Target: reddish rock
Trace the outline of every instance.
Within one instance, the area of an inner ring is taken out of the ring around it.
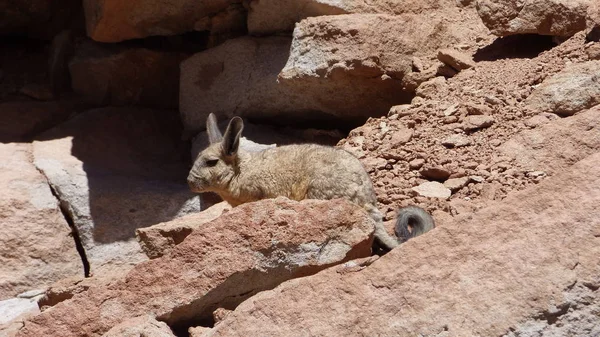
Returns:
[[[144,315],[126,320],[112,328],[101,336],[105,337],[175,337],[175,336],[167,324],[163,322],[160,322],[150,315]]]
[[[36,169],[32,162],[31,145],[11,143],[9,144],[0,144],[0,198],[0,300],[10,298],[24,291],[44,287],[62,278],[72,275],[83,275],[83,267],[73,239],[70,235],[71,229],[60,211],[57,199],[53,195],[44,176]]]
[[[209,336],[296,336],[300,330],[318,336],[347,336],[351,335],[380,336],[450,335],[455,336],[503,336],[534,316],[542,318],[541,323],[578,301],[572,297],[573,288],[588,288],[588,294],[600,288],[600,219],[600,169],[600,154],[595,154],[576,164],[568,171],[542,182],[531,189],[514,194],[503,202],[494,203],[474,214],[459,215],[454,222],[441,225],[427,234],[411,240],[371,264],[358,261],[359,269],[348,271],[348,263],[306,278],[288,281],[271,291],[263,292],[246,301],[214,328]]]
[[[477,10],[484,24],[490,29],[492,33],[501,36],[517,34],[533,34],[563,36],[571,36],[586,28],[586,21],[589,7],[592,2],[588,0],[528,0],[524,1],[518,0],[478,0],[477,5]]]
[[[396,15],[409,13],[416,14],[431,14],[437,11],[446,13],[448,18],[456,18],[459,8],[456,2],[449,0],[411,0],[407,1],[389,0],[370,1],[366,0],[346,0],[342,1],[330,0],[290,0],[286,1],[268,0],[250,0],[248,6],[248,31],[253,34],[272,34],[280,32],[292,32],[295,24],[305,18],[318,16],[348,14],[391,14]]]
[[[600,151],[600,107],[596,107],[568,118],[558,120],[538,126],[536,129],[523,131],[513,137],[501,146],[500,150],[502,154],[515,159],[516,163],[526,171],[533,171],[542,170],[551,175],[570,170],[572,165],[588,156]]]
[[[452,49],[446,48],[448,49],[443,49],[438,51],[437,58],[442,62],[448,65],[454,69],[454,70],[459,71],[473,67],[475,63],[471,57],[471,56],[465,53]]]
[[[240,205],[222,216],[198,228],[166,256],[139,264],[122,279],[105,286],[92,288],[50,308],[26,322],[18,336],[99,336],[123,321],[142,315],[150,315],[172,327],[196,325],[201,319],[210,319],[214,310],[220,307],[232,308],[250,296],[292,278],[309,275],[341,262],[370,255],[374,228],[373,221],[361,207],[340,199],[330,201],[310,200],[296,202],[283,198],[278,198]]]
[[[221,202],[198,213],[193,213],[171,221],[137,229],[136,234],[141,247],[146,255],[152,259],[162,256],[169,252],[175,246],[180,243],[195,229],[217,218],[222,214],[231,210],[231,205],[225,202]]]
[[[214,34],[223,34],[233,32],[243,32],[245,28],[245,11],[238,0],[215,0],[198,2],[189,0],[181,1],[170,0],[161,2],[106,0],[84,0],[83,2],[86,18],[87,34],[93,39],[100,42],[115,42],[158,35],[175,35],[191,31],[210,31]]]

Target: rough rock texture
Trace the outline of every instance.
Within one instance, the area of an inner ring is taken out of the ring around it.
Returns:
[[[346,126],[359,124],[371,116],[386,114],[391,106],[409,101],[411,93],[404,90],[403,76],[412,72],[413,56],[435,53],[437,49],[471,41],[486,35],[483,25],[449,20],[440,15],[419,15],[407,14],[402,16],[378,15],[346,15],[309,18],[299,23],[295,30],[290,53],[290,40],[283,37],[259,38],[240,38],[196,55],[182,63],[180,107],[186,128],[195,131],[203,129],[208,114],[212,112],[221,117],[243,116],[252,120],[269,119],[271,123],[294,125],[319,121],[320,125]]]
[[[195,229],[215,219],[225,212],[231,210],[231,205],[225,202],[221,202],[198,213],[190,214],[174,220],[139,229],[136,230],[136,235],[143,251],[151,259],[159,257],[164,255],[181,242]]]
[[[508,141],[499,148],[503,155],[513,158],[517,164],[528,172],[543,171],[548,175],[552,175],[569,170],[570,166],[590,155],[600,150],[600,107],[596,107],[571,117],[542,125],[535,129],[523,131]]]
[[[534,188],[513,195],[476,213],[456,217],[453,222],[443,224],[429,233],[412,240],[368,266],[349,271],[346,265],[327,270],[311,277],[289,281],[272,290],[257,295],[243,303],[212,330],[210,336],[295,336],[300,331],[307,331],[311,335],[335,336],[354,335],[382,336],[411,335],[498,336],[507,333],[519,324],[534,317],[552,317],[569,303],[569,293],[573,286],[581,285],[595,291],[600,287],[600,210],[597,206],[600,200],[600,152],[574,165],[571,170],[544,181]]]
[[[568,116],[589,108],[600,103],[600,61],[589,61],[583,63],[570,65],[560,72],[543,81],[532,93],[527,99],[526,103],[531,109],[539,111],[554,113],[563,116]]]
[[[315,273],[334,264],[347,260],[370,255],[374,228],[372,220],[362,208],[340,199],[330,201],[308,200],[296,202],[283,198],[277,198],[242,205],[213,221],[197,229],[166,256],[139,264],[124,278],[107,286],[89,289],[27,321],[19,336],[98,336],[126,319],[147,314],[167,323],[173,328],[195,326],[199,319],[209,319],[216,308],[232,308],[256,292],[269,289],[286,280]]]
[[[531,167],[535,167],[534,171],[548,171],[545,164],[521,166],[517,160],[503,151],[502,145],[523,132],[560,122],[560,117],[527,108],[526,100],[540,83],[563,70],[567,65],[587,62],[586,45],[594,45],[585,41],[585,33],[581,32],[559,45],[553,45],[551,37],[537,36],[516,36],[499,39],[475,53],[476,67],[464,70],[452,77],[439,82],[437,77],[429,82],[438,83],[427,97],[415,97],[409,105],[394,109],[387,117],[370,119],[362,126],[352,131],[338,146],[353,153],[367,166],[377,163],[369,173],[374,184],[380,207],[388,220],[394,220],[397,208],[413,204],[420,205],[432,213],[438,211],[447,216],[471,212],[486,205],[492,200],[502,200],[512,191],[522,190],[550,176],[533,174]],[[412,188],[429,180],[421,174],[422,167],[442,167],[450,173],[449,178],[470,177],[469,183],[452,194],[447,200],[422,197],[414,194]],[[582,153],[577,153],[579,147],[560,142],[558,137],[547,149],[567,158],[589,154],[600,149],[594,145],[594,130],[585,132],[577,131],[575,137],[581,137]],[[473,131],[465,130],[463,123],[473,117],[484,118],[493,117],[493,124]],[[412,133],[411,139],[401,146],[391,146],[392,139],[398,134],[405,134],[407,127]],[[541,135],[535,146],[541,146],[550,135]],[[586,133],[593,137],[585,140]],[[539,116],[533,124],[531,118]],[[419,87],[427,86],[428,81]],[[545,162],[553,161],[549,158]]]
[[[112,328],[101,336],[105,337],[176,337],[166,323],[157,321],[155,318],[149,315],[141,316],[126,320]]]
[[[176,111],[122,108],[105,108],[88,111],[44,134],[34,144],[35,164],[48,179],[78,230],[93,270],[103,265],[134,264],[145,259],[134,234],[135,229],[166,221],[200,209],[199,198],[190,193],[186,184],[188,150],[180,139],[181,128]]]
[[[0,3],[0,35],[22,35],[37,38],[51,39],[52,37],[63,29],[69,27],[69,23],[77,14],[81,8],[81,3],[76,0],[68,0],[59,2],[50,0],[32,0],[20,1],[2,0]]]
[[[477,7],[478,12],[484,24],[490,29],[492,33],[501,36],[517,34],[535,34],[561,36],[571,36],[586,28],[586,21],[591,0],[477,0]]]
[[[175,35],[190,31],[210,31],[213,36],[245,31],[245,11],[238,0],[180,1],[172,0],[157,2],[140,1],[100,0],[84,0],[83,3],[86,17],[87,33],[93,39],[100,42],[115,42],[157,35]]]
[[[222,45],[197,54],[181,63],[180,109],[186,130],[196,131],[205,129],[206,118],[211,111],[218,116],[230,118],[234,116],[269,118],[282,115],[281,123],[291,123],[290,117],[300,118],[317,109],[313,103],[277,82],[277,75],[288,59],[290,44],[290,39],[286,37],[254,38],[246,37],[228,41]]]
[[[286,1],[268,0],[250,0],[248,7],[248,29],[250,34],[271,34],[279,32],[288,32],[293,30],[296,23],[308,17],[345,14],[402,14],[409,13],[418,14],[431,13],[441,9],[450,12],[455,10],[458,14],[459,9],[455,1],[447,0],[408,1],[388,0],[371,1],[361,0],[346,0],[342,1],[330,0],[290,0]],[[450,18],[457,15],[447,15]]]
[[[586,285],[578,283],[564,293],[565,301],[559,306],[553,306],[549,310],[540,312],[537,316],[525,322],[520,323],[509,332],[501,337],[560,337],[567,336],[592,337],[600,335],[600,326],[598,322],[600,310],[600,292],[591,284]]]
[[[136,105],[160,108],[177,108],[179,91],[179,63],[188,55],[184,53],[158,51],[142,48],[124,48],[109,46],[88,42],[79,47],[74,57],[69,64],[73,90],[84,97],[91,103],[99,105]]]
[[[71,231],[60,210],[56,199],[53,195],[43,175],[38,172],[32,162],[31,145],[11,143],[12,144],[0,144],[0,211],[0,299],[6,299],[14,296],[21,292],[48,285],[66,276],[83,273],[81,260],[75,248],[75,242],[70,235]]]
[[[391,106],[406,102],[411,92],[405,89],[404,77],[412,73],[414,57],[425,57],[441,48],[463,43],[474,43],[475,38],[485,36],[477,24],[447,20],[441,15],[432,14],[406,14],[397,16],[387,15],[344,15],[317,17],[305,19],[296,26],[289,60],[279,76],[280,82],[294,88],[298,92],[321,103],[323,112],[348,119],[382,115],[387,113]]]
[[[45,309],[71,298],[76,294],[81,293],[93,287],[99,287],[106,286],[111,283],[124,277],[133,267],[129,265],[123,265],[115,267],[114,265],[108,265],[95,270],[93,274],[89,277],[85,277],[80,275],[64,278],[54,283],[46,290],[38,302],[40,308]]]

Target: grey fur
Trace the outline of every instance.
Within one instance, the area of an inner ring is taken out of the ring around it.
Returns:
[[[210,114],[207,121],[207,129],[211,144],[198,155],[188,177],[189,188],[195,192],[215,192],[233,206],[262,199],[283,196],[293,200],[344,198],[365,208],[369,214],[375,221],[375,238],[378,245],[388,250],[397,246],[406,239],[424,233],[433,227],[433,220],[424,210],[420,212],[412,211],[410,219],[421,216],[424,226],[418,226],[412,232],[408,230],[409,221],[398,221],[396,232],[409,234],[401,241],[388,234],[383,225],[381,212],[376,207],[377,201],[372,183],[366,171],[358,159],[348,152],[337,148],[312,144],[290,145],[273,148],[258,152],[248,152],[239,147],[239,141],[243,128],[243,121],[238,117],[234,117],[230,122],[222,138],[217,127],[215,115]],[[400,220],[404,219],[402,211]],[[412,205],[412,209],[420,209]]]
[[[421,235],[435,227],[434,221],[430,214],[421,208],[416,206],[407,206],[399,209],[395,228],[395,234],[400,242],[404,242],[409,239]]]

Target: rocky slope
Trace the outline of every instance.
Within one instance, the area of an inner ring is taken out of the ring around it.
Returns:
[[[594,1],[529,0],[333,1],[326,0],[165,2],[161,3],[85,0],[57,6],[37,0],[20,4],[0,0],[0,206],[0,336],[251,336],[410,335],[433,336],[598,336],[600,332],[600,224],[598,220],[600,129],[600,6]],[[210,195],[191,195],[184,181],[193,157],[206,145],[205,118],[213,111],[223,125],[233,115],[243,116],[247,125],[241,147],[253,151],[288,143],[319,142],[343,148],[357,156],[370,174],[390,230],[397,207],[416,204],[433,213],[438,228],[382,256],[371,256],[373,224],[362,209],[341,200],[293,202],[285,199],[267,200],[232,208]]]

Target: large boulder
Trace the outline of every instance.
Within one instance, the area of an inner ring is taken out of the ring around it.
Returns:
[[[50,39],[63,29],[69,27],[71,21],[81,11],[81,2],[76,0],[68,0],[59,2],[50,0],[26,0],[22,1],[0,0],[0,35],[18,35],[39,38]]]
[[[404,77],[413,72],[414,56],[428,57],[439,49],[475,40],[486,29],[480,23],[471,25],[459,20],[449,20],[438,12],[429,14],[379,15],[340,15],[308,18],[297,24],[292,41],[285,37],[255,38],[248,37],[231,40],[218,47],[196,54],[181,64],[180,109],[186,128],[195,131],[204,129],[206,118],[211,111],[221,118],[237,115],[256,121],[268,119],[271,123],[297,126],[308,123],[339,127],[356,126],[372,116],[386,115],[391,106],[406,102],[413,96],[415,87],[405,88]]]
[[[144,48],[133,48],[109,46],[88,42],[78,47],[75,57],[70,61],[69,66],[73,90],[84,97],[89,102],[98,105],[137,105],[158,108],[177,108],[179,91],[179,64],[188,55],[184,53],[152,50]]]
[[[281,83],[290,87],[296,92],[313,101],[319,102],[321,111],[334,116],[351,120],[364,120],[371,116],[380,116],[386,114],[393,105],[404,103],[413,96],[415,88],[406,82],[413,73],[415,57],[427,58],[441,49],[463,43],[474,43],[475,38],[482,36],[480,25],[458,20],[448,20],[447,13],[434,12],[420,14],[386,15],[362,15],[358,14],[316,17],[306,19],[296,25],[289,59],[278,78]],[[435,76],[436,71],[432,71],[431,77]],[[465,17],[470,18],[466,11]]]
[[[549,112],[564,116],[569,116],[594,106],[600,103],[600,61],[590,61],[579,63],[566,66],[563,70],[543,81],[532,93],[525,102],[530,109],[537,110],[543,112]]]
[[[45,287],[62,278],[75,274],[83,275],[83,267],[81,259],[76,249],[69,225],[62,214],[57,200],[53,195],[44,176],[38,172],[32,161],[31,144],[0,144],[0,210],[0,300],[15,296],[23,291]]]
[[[159,35],[175,35],[191,31],[209,31],[214,35],[245,31],[245,10],[239,0],[182,1],[178,0],[158,1],[131,1],[123,2],[119,0],[84,0],[83,4],[86,18],[87,34],[93,39],[100,42],[113,42]]]
[[[579,309],[583,315],[594,297],[588,297],[600,288],[600,207],[600,169],[600,152],[572,166],[568,171],[542,182],[533,188],[517,193],[474,214],[464,214],[424,235],[408,242],[374,262],[370,260],[337,267],[306,278],[289,281],[272,290],[257,295],[241,304],[206,336],[297,336],[300,330],[316,336],[502,336],[515,330],[528,331],[520,324],[530,320],[547,326],[568,312]],[[594,321],[584,322],[586,327],[594,327]],[[593,308],[585,317],[593,319]]]
[[[592,1],[586,0],[477,0],[477,7],[478,12],[483,22],[495,35],[502,36],[518,34],[535,34],[559,36],[571,36],[586,28],[586,22]]]
[[[286,1],[270,0],[249,0],[248,5],[248,29],[250,34],[272,34],[278,32],[292,32],[295,24],[308,17],[347,14],[392,14],[396,15],[407,13],[420,14],[441,9],[450,10],[457,7],[456,1],[448,0],[429,0],[425,1],[387,0],[372,1],[364,0],[347,0],[343,1],[329,0],[290,0]]]
[[[139,264],[122,279],[105,286],[90,288],[28,320],[18,336],[62,336],[100,335],[123,321],[142,315],[149,315],[168,324],[174,330],[197,325],[204,320],[212,320],[212,312],[218,308],[232,309],[247,298],[261,291],[270,289],[288,279],[309,275],[341,262],[370,255],[373,239],[374,223],[363,208],[342,199],[328,201],[310,200],[299,202],[278,198],[245,204],[196,229],[180,244],[165,256]]]
[[[47,178],[77,230],[93,271],[102,265],[132,265],[146,259],[135,238],[135,229],[170,220],[188,213],[200,211],[200,200],[189,192],[185,179],[188,169],[189,157],[187,145],[180,140],[182,128],[175,111],[126,108],[104,108],[90,110],[43,134],[34,143],[34,160],[37,167]]]

